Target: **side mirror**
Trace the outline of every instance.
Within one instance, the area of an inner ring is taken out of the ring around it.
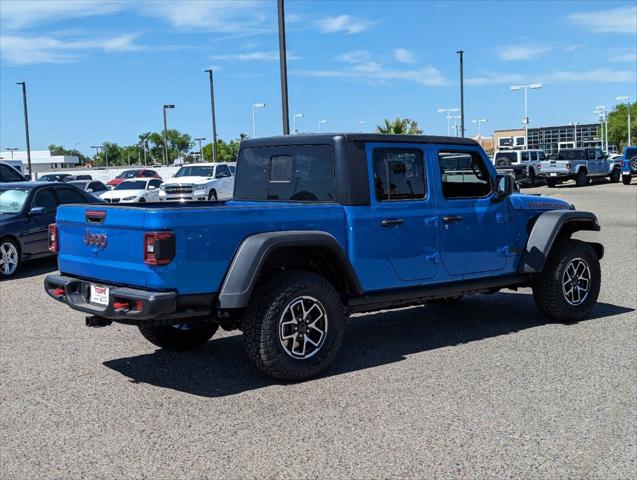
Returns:
[[[148,188],[148,190],[154,190],[158,187],[152,185],[151,184]]]
[[[26,174],[28,175],[24,175],[25,182],[26,181],[31,181],[32,178],[30,174]]]
[[[44,215],[46,212],[44,207],[34,207],[29,211],[29,215],[33,216]]]
[[[498,174],[496,177],[496,199],[501,200],[510,195],[515,191],[515,177],[511,174]]]
[[[86,190],[87,192],[92,193],[94,190],[91,188],[90,188]]]

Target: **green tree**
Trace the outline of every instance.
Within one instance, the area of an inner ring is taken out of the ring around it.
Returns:
[[[420,135],[424,132],[419,127],[417,121],[407,118],[400,118],[398,117],[393,121],[386,119],[384,121],[384,125],[376,127],[376,133],[397,134],[403,134]]]
[[[630,108],[631,118],[631,145],[635,145],[637,142],[637,102],[633,102],[630,106],[623,104],[616,105],[608,115],[608,134],[609,144],[615,144],[620,150],[627,145],[628,135],[628,124],[627,120],[628,108]],[[600,132],[597,133],[601,136]]]
[[[168,164],[172,164],[178,157],[188,156],[190,148],[193,144],[191,136],[185,133],[182,133],[177,130],[171,129],[167,131],[168,143]],[[147,136],[150,154],[156,161],[161,159],[161,163],[164,163],[164,136],[162,131],[142,134]]]
[[[237,158],[240,142],[240,140],[232,140],[227,143],[219,138],[217,141],[217,162],[235,162]],[[212,144],[209,143],[202,147],[203,160],[207,161],[211,161],[212,157]]]

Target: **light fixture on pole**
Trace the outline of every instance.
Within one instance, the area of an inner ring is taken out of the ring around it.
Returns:
[[[366,125],[368,122],[364,120],[358,122],[358,132],[362,132],[363,125]]]
[[[13,161],[14,157],[14,151],[20,150],[17,148],[13,147],[11,148],[6,148],[6,150],[11,152],[11,158]]]
[[[263,103],[256,103],[252,105],[252,118],[253,134],[253,138],[256,138],[256,109],[261,108],[265,108],[267,104]]]
[[[293,115],[293,134],[297,134],[298,132],[296,126],[296,119],[299,118],[303,118],[305,114],[301,113],[297,113]]]
[[[577,126],[581,124],[578,122],[571,122],[568,124],[574,127],[574,148],[578,148],[577,133]]]
[[[211,145],[212,149],[212,161],[215,162],[217,161],[217,145],[216,124],[215,105],[214,94],[213,69],[207,69],[205,70],[209,75],[209,80],[210,94],[211,106],[212,128],[212,141]],[[200,152],[201,154],[201,147]]]
[[[328,122],[328,120],[326,119],[320,119],[318,123],[318,132],[321,132],[321,128],[322,124],[327,124]]]
[[[164,162],[167,167],[169,165],[168,138],[167,131],[167,127],[166,110],[175,108],[175,104],[164,104],[163,107],[163,112],[164,134]]]
[[[207,139],[204,137],[198,137],[193,139],[195,140],[193,141],[197,141],[199,145],[199,161],[203,161],[202,150],[202,146],[201,141]]]
[[[25,126],[26,146],[27,152],[27,158],[29,175],[33,175],[31,168],[31,159],[30,142],[29,127],[28,114],[27,101],[26,82],[18,82],[15,84],[21,85],[22,89],[23,99],[24,120]]]
[[[533,84],[521,85],[516,85],[510,86],[510,91],[515,91],[524,90],[524,115],[523,122],[525,129],[525,148],[529,149],[528,148],[528,126],[529,122],[528,115],[528,89],[540,89],[543,85],[540,83],[531,83]]]
[[[451,136],[451,128],[450,121],[452,118],[451,113],[453,112],[457,112],[460,110],[457,108],[439,108],[438,107],[437,112],[442,113],[446,113],[447,125],[447,136]]]
[[[628,133],[627,142],[628,140],[627,146],[630,146],[632,141],[631,132],[631,111],[630,96],[618,96],[617,95],[616,100],[622,102],[626,102],[627,110],[627,123]]]
[[[484,123],[488,122],[488,119],[475,119],[477,120],[472,120],[472,123],[476,123],[477,125],[477,129],[478,137],[481,138],[481,124]]]

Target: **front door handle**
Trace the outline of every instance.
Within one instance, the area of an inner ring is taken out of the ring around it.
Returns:
[[[383,219],[381,222],[381,226],[386,227],[401,226],[404,222],[404,220],[396,218],[390,218],[388,219]]]
[[[450,216],[443,216],[442,218],[442,222],[446,224],[457,223],[463,221],[463,217],[458,215],[452,215]]]

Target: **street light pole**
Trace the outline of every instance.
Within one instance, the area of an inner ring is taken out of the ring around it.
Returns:
[[[464,74],[463,59],[464,51],[460,50],[456,52],[459,56],[460,76],[460,114],[461,120],[460,129],[461,137],[465,137],[464,114],[464,78],[463,80]]]
[[[593,113],[598,115],[600,121],[601,133],[602,136],[601,141],[601,146],[604,151],[608,153],[608,132],[607,111],[607,107],[604,105],[600,105],[595,108]]]
[[[94,148],[96,150],[95,157],[96,159],[97,155],[99,155],[100,149],[101,149],[104,147],[102,146],[90,146],[90,148]]]
[[[11,155],[11,158],[13,161],[14,157],[14,151],[20,150],[17,148],[13,148],[13,147],[11,148],[6,148],[7,151],[10,151]]]
[[[29,175],[32,175],[32,171],[30,145],[29,125],[28,118],[27,98],[26,87],[26,82],[17,82],[18,85],[21,85],[22,89],[23,99],[24,119],[25,125],[26,145],[27,153],[27,161],[28,165]]]
[[[212,130],[212,161],[213,163],[217,161],[217,146],[216,123],[214,95],[213,69],[207,69],[204,71],[209,73],[210,96],[211,102]],[[201,147],[200,152],[201,154]]]
[[[320,119],[318,123],[318,131],[320,134],[321,130],[321,125],[323,124],[327,124],[328,122],[328,120],[326,119]]]
[[[279,46],[280,69],[281,85],[282,120],[283,128],[283,135],[289,135],[289,121],[288,98],[287,73],[286,41],[285,30],[284,0],[277,0],[278,20]]]
[[[205,137],[198,137],[193,139],[198,142],[199,146],[199,160],[202,161],[203,161],[202,150],[202,143],[201,145],[202,140],[205,140]],[[214,163],[214,158],[213,161]]]
[[[457,112],[460,110],[457,108],[439,108],[438,107],[437,112],[442,113],[446,113],[447,123],[447,136],[451,136],[451,128],[450,121],[452,118],[451,113],[453,112]]]
[[[175,108],[175,104],[164,104],[163,107],[163,112],[164,134],[164,162],[166,166],[168,166],[169,158],[168,146],[167,125],[166,110]]]
[[[265,108],[266,104],[264,103],[257,103],[252,105],[252,118],[253,134],[253,138],[256,138],[256,109],[259,108]],[[289,130],[288,133],[289,135]]]
[[[297,118],[301,118],[305,115],[302,113],[297,113],[293,115],[293,134],[297,134],[296,121]]]
[[[577,126],[581,124],[578,122],[571,122],[568,124],[574,127],[574,148],[578,148],[577,135]]]
[[[515,91],[524,90],[524,114],[523,123],[525,127],[525,148],[529,149],[528,140],[528,126],[529,122],[528,115],[528,89],[540,89],[543,85],[540,83],[532,83],[534,84],[522,85],[514,85],[510,87],[510,91]]]
[[[627,146],[630,146],[632,141],[631,132],[631,113],[630,109],[631,107],[630,100],[631,96],[618,96],[615,100],[622,101],[626,101],[627,111],[627,117],[628,141]]]

